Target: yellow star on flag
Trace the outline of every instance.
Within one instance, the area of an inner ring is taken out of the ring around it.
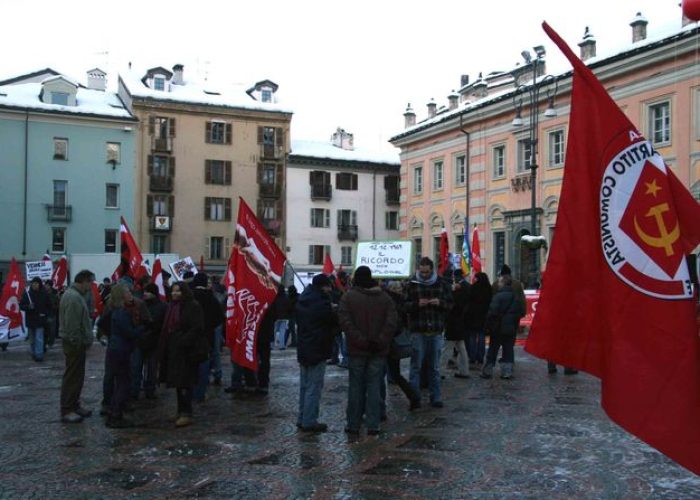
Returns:
[[[656,184],[656,179],[655,179],[650,183],[646,183],[644,184],[648,187],[645,194],[650,194],[656,197],[657,192],[663,189]]]

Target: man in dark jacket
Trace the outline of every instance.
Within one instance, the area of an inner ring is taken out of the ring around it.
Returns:
[[[327,425],[318,421],[321,392],[323,387],[326,363],[331,354],[334,337],[334,326],[338,323],[331,302],[330,293],[332,289],[330,279],[322,273],[314,277],[311,285],[306,288],[299,298],[296,307],[296,318],[298,333],[297,357],[300,367],[300,387],[299,410],[297,426],[304,431],[311,432],[323,432],[327,431]]]
[[[167,307],[165,303],[160,300],[158,287],[153,283],[149,283],[143,289],[143,299],[151,318],[151,322],[145,330],[144,336],[136,341],[136,348],[132,355],[132,399],[138,399],[139,394],[142,383],[146,399],[155,399],[155,391],[157,383],[157,347]]]
[[[47,332],[49,318],[51,315],[51,299],[44,289],[40,278],[34,277],[31,282],[30,288],[25,291],[20,302],[20,309],[26,313],[25,318],[29,336],[32,358],[37,362],[43,361],[45,349],[45,335]]]
[[[445,325],[445,319],[453,304],[451,291],[448,286],[435,272],[432,260],[424,256],[419,263],[419,270],[409,284],[405,306],[409,316],[409,328],[412,333],[413,351],[411,361],[410,382],[416,392],[420,391],[421,366],[425,357],[429,367],[429,378],[428,383],[430,394],[431,405],[436,408],[442,408],[443,404],[441,396],[440,356],[443,345],[443,332]]]
[[[338,313],[340,326],[346,335],[349,358],[349,382],[346,433],[358,435],[364,411],[366,415],[367,434],[371,435],[379,433],[381,406],[380,384],[383,380],[386,358],[389,352],[390,344],[398,324],[397,312],[393,301],[377,284],[372,278],[371,271],[367,266],[360,266],[354,272],[353,287],[344,294],[340,302]]]
[[[200,272],[194,276],[191,285],[194,298],[201,307],[204,315],[204,332],[207,339],[210,351],[215,342],[215,329],[224,322],[224,314],[219,302],[216,299],[209,285],[209,278],[206,273]],[[199,364],[198,371],[198,381],[194,388],[193,399],[196,402],[204,402],[209,382],[210,358],[208,358]]]

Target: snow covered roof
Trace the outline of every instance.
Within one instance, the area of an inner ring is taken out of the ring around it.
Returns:
[[[337,147],[328,142],[305,140],[296,140],[292,139],[292,148],[290,155],[324,159],[347,161],[382,163],[400,166],[399,153],[390,153],[361,148],[356,148],[352,150],[348,150]]]
[[[67,106],[42,102],[39,96],[42,90],[42,83],[20,83],[0,86],[0,107],[6,107],[66,114],[97,116],[135,120],[135,119],[124,106],[116,94],[107,92],[78,87],[76,95],[77,106]]]
[[[285,113],[292,113],[292,110],[276,103],[268,103],[254,100],[247,94],[245,86],[229,84],[225,86],[185,79],[184,84],[170,85],[167,90],[157,90],[149,88],[133,70],[118,74],[120,79],[132,97],[160,101],[184,103],[263,111]]]

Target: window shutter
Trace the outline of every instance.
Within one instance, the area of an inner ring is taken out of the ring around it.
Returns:
[[[330,209],[324,209],[324,227],[330,227]]]
[[[147,201],[146,206],[147,216],[150,217],[153,215],[153,195],[147,195]]]
[[[314,227],[314,210],[312,207],[310,210],[310,227]]]
[[[204,255],[207,255],[208,258],[211,258],[210,251],[210,238],[208,237],[204,237]]]
[[[208,121],[205,124],[205,143],[211,143],[211,133],[212,123]]]
[[[224,220],[229,221],[231,220],[231,198],[225,198],[224,201]]]
[[[354,209],[352,212],[351,210],[351,220],[350,225],[356,226],[357,224],[357,213]]]
[[[276,165],[275,168],[275,180],[278,192],[281,193],[284,180],[283,177],[283,170],[282,165]]]
[[[232,162],[230,161],[225,161],[224,164],[225,169],[224,176],[224,184],[229,185],[231,185],[232,181]]]
[[[315,172],[313,171],[310,172],[309,182],[312,186],[314,184],[315,176]]]
[[[276,129],[276,145],[279,147],[283,147],[285,143],[284,140],[284,129],[280,127],[279,127],[277,128]]]
[[[258,184],[262,184],[263,176],[263,165],[260,161],[257,165],[257,182]]]
[[[205,161],[205,183],[207,184],[211,184],[212,180],[211,169],[211,160],[207,159]]]
[[[390,228],[389,223],[389,217],[390,213],[389,212],[385,212],[385,229],[389,229]]]
[[[263,142],[263,127],[259,126],[258,128],[257,141],[258,144],[262,144]]]
[[[357,190],[358,188],[358,178],[357,174],[351,174],[351,189],[353,190]]]
[[[204,214],[204,220],[211,220],[210,216],[211,214],[211,198],[209,197],[205,197]]]
[[[155,135],[155,117],[153,116],[149,116],[148,134],[152,136]]]
[[[170,155],[169,160],[169,167],[168,174],[171,179],[174,178],[175,174],[175,157]]]
[[[175,206],[175,200],[173,195],[170,195],[168,199],[168,214],[170,217],[174,217],[175,212],[174,208]]]
[[[314,264],[314,247],[313,245],[309,245],[308,250],[309,248],[308,255],[308,264]]]
[[[258,199],[257,201],[256,214],[257,215],[259,219],[263,219],[263,211],[262,213],[263,205],[263,201],[262,199]]]
[[[275,219],[281,222],[283,219],[282,207],[282,203],[280,199],[279,199],[275,201]]]
[[[342,219],[342,210],[337,210],[337,224],[339,228],[343,223],[344,222]]]
[[[336,188],[341,189],[344,187],[342,181],[342,174],[340,173],[336,173],[335,180],[335,182]]]
[[[229,255],[230,257],[231,249],[230,238],[225,236],[224,241],[224,253],[223,258],[228,260]]]
[[[174,137],[176,136],[175,129],[175,125],[176,123],[175,118],[169,118],[169,135],[170,137]]]
[[[389,189],[390,185],[390,176],[385,176],[384,179],[384,190]]]
[[[149,176],[153,174],[153,157],[152,155],[148,155],[147,160],[147,175],[149,175]]]
[[[321,172],[321,176],[324,184],[330,184],[331,175],[330,172]]]
[[[231,144],[232,142],[232,124],[226,122],[225,127],[225,143],[227,144]]]

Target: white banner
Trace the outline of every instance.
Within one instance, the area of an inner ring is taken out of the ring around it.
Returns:
[[[25,263],[26,271],[26,278],[27,282],[31,281],[34,277],[38,277],[43,281],[50,280],[52,275],[53,269],[53,263],[50,261],[34,261]]]
[[[188,256],[180,260],[172,262],[170,266],[174,276],[177,277],[177,281],[182,281],[185,273],[189,271],[196,275],[198,271],[191,257]]]
[[[381,241],[359,242],[356,249],[355,268],[362,266],[366,266],[371,269],[373,278],[407,278],[411,276],[414,270],[413,261],[413,250],[412,241],[406,240],[396,240],[392,241]]]

